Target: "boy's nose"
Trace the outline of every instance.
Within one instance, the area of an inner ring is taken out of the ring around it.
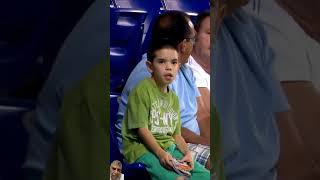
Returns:
[[[172,68],[173,67],[169,64],[166,65],[166,70],[171,70]]]

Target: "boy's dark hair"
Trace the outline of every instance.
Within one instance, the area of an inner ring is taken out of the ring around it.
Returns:
[[[152,41],[147,51],[147,60],[151,62],[153,62],[153,61],[155,57],[155,52],[158,50],[165,48],[173,49],[177,51],[177,48],[171,44],[168,40],[169,39],[163,38],[165,39],[159,39]]]
[[[196,21],[194,27],[196,31],[197,32],[198,32],[201,26],[201,25],[205,18],[210,17],[210,13],[209,11],[205,11],[199,14],[198,15],[196,19]]]
[[[179,11],[172,10],[159,15],[154,24],[152,32],[151,41],[157,41],[157,39],[167,39],[167,43],[173,45],[171,46],[177,47],[184,39],[189,38],[192,36],[192,29],[189,24],[189,20],[191,22],[190,18],[186,13]]]

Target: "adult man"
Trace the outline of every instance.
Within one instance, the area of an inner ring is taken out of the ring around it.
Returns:
[[[171,87],[176,93],[179,99],[182,127],[181,131],[184,138],[188,143],[199,144],[205,145],[207,146],[196,148],[197,152],[193,152],[203,155],[198,157],[198,163],[205,165],[209,157],[210,149],[207,147],[211,139],[201,136],[200,131],[201,131],[197,119],[197,113],[202,113],[202,109],[197,107],[197,99],[200,94],[194,83],[194,77],[190,68],[185,65],[188,61],[193,47],[193,43],[195,34],[192,22],[185,13],[177,11],[170,11],[163,14],[158,17],[153,28],[152,36],[152,40],[159,38],[164,38],[170,40],[171,44],[177,47],[179,56],[179,60],[182,64],[178,72],[176,80],[170,85]],[[135,87],[137,83],[146,77],[150,77],[150,75],[145,64],[146,60],[146,55],[142,59],[131,73],[128,79],[121,96],[121,100],[118,113],[118,121],[117,125],[118,131],[117,133],[120,144],[120,151],[122,146],[121,139],[121,125],[126,108],[128,96],[129,92]]]
[[[122,164],[119,160],[115,160],[111,163],[110,168],[110,180],[124,180],[124,175],[120,172],[122,172]]]
[[[200,13],[197,18],[195,25],[195,29],[197,33],[195,41],[191,55],[187,64],[192,70],[194,74],[195,78],[195,82],[198,89],[201,95],[198,99],[198,108],[204,109],[203,113],[197,113],[198,118],[197,118],[200,129],[200,135],[210,139],[210,35],[211,31],[210,26],[210,14],[207,10],[206,12]],[[207,168],[210,169],[212,164],[208,161],[206,165]],[[195,148],[202,145],[190,145],[190,148]]]
[[[205,137],[210,137],[210,35],[211,31],[210,26],[210,12],[204,12],[198,15],[197,20],[195,24],[195,29],[197,33],[194,46],[189,60],[187,64],[192,70],[194,74],[195,78],[196,85],[201,95],[200,98],[202,103],[198,104],[199,106],[203,106],[206,110],[204,114],[198,114],[198,116],[206,116],[199,119],[204,121],[198,121],[201,130],[203,130],[199,133]]]
[[[222,128],[223,150],[225,166],[226,179],[235,180],[274,180],[276,177],[276,166],[279,155],[279,140],[275,117],[276,112],[288,111],[288,105],[284,96],[281,90],[280,84],[273,78],[272,69],[272,54],[267,42],[263,29],[260,23],[255,19],[241,10],[236,9],[238,5],[244,4],[244,1],[227,1],[227,8],[224,12],[225,15],[233,14],[224,18],[218,33],[215,37],[215,44],[212,53],[212,70],[215,74],[212,84],[214,89],[211,101],[216,102],[217,107],[221,120]]]

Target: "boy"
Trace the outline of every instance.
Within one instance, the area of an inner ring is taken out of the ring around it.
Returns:
[[[152,179],[172,179],[183,178],[173,171],[173,166],[172,162],[175,158],[182,162],[186,162],[190,167],[191,179],[209,179],[209,171],[197,163],[193,161],[191,152],[189,151],[186,143],[181,135],[181,129],[180,114],[178,98],[168,86],[175,78],[179,69],[178,54],[177,49],[164,40],[160,40],[156,42],[152,42],[147,54],[148,61],[146,63],[148,70],[152,76],[151,78],[146,78],[139,83],[132,91],[129,96],[127,108],[124,120],[122,126],[122,131],[124,150],[124,156],[129,163],[138,162],[144,163]]]

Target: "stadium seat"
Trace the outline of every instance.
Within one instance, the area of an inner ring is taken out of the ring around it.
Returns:
[[[145,1],[137,0],[113,0],[118,8],[127,8],[139,10],[143,10],[147,12],[148,14],[145,21],[144,28],[144,35],[147,32],[150,25],[150,23],[153,18],[158,15],[160,11],[165,9],[164,5],[162,0],[143,0]]]
[[[191,13],[196,13],[196,14],[205,10],[209,10],[210,7],[209,0],[187,0],[189,1],[181,0],[163,0],[165,7],[166,10],[180,10],[185,12],[191,15]]]
[[[118,145],[118,141],[115,134],[115,125],[117,120],[118,102],[119,94],[111,94],[110,97],[110,165],[113,160],[118,160],[122,162],[123,168],[121,169],[123,169],[122,173],[125,175],[125,179],[128,180],[137,180],[135,179],[144,180],[150,180],[150,177],[147,172],[144,165],[140,163],[134,163],[130,164],[123,162],[124,158],[122,154],[120,153]]]
[[[143,24],[147,14],[145,11],[119,8],[110,8],[110,28],[112,33],[110,36],[110,65],[111,69],[110,73],[111,75],[110,79],[110,83],[111,92],[121,92],[122,89],[129,74],[136,64],[141,57],[139,52],[140,46],[142,40],[143,32]]]
[[[0,180],[21,180],[23,176],[22,167],[25,158],[28,139],[28,134],[23,122],[24,117],[26,113],[31,111],[34,107],[34,103],[32,102],[18,100],[6,99],[0,99],[0,120],[1,124],[0,129],[0,141],[1,145],[0,154]]]

